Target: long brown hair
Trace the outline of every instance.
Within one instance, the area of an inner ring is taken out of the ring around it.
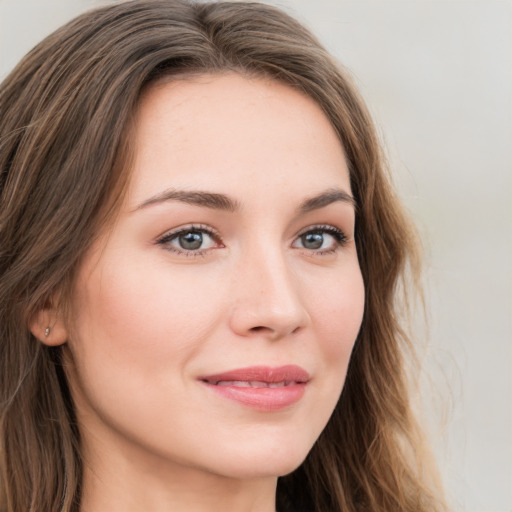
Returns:
[[[357,203],[356,238],[366,293],[365,313],[341,397],[328,424],[301,467],[278,480],[277,508],[280,512],[317,511],[437,512],[445,509],[433,490],[434,474],[422,461],[426,453],[410,407],[405,360],[414,353],[400,322],[397,302],[407,267],[416,278],[419,271],[419,245],[389,183],[380,145],[365,107],[346,74],[304,27],[278,9],[257,3],[218,2],[196,3],[180,0],[133,0],[101,8],[80,16],[52,34],[26,56],[0,87],[0,508],[12,512],[79,511],[81,484],[80,432],[61,362],[62,347],[50,348],[37,341],[27,327],[29,319],[58,294],[63,308],[79,262],[100,228],[112,218],[127,186],[130,155],[130,130],[142,90],[156,80],[177,75],[233,71],[247,75],[263,76],[289,84],[317,101],[336,130],[349,162],[352,189]]]

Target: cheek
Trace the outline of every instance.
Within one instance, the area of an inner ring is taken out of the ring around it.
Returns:
[[[187,364],[201,349],[218,316],[219,301],[215,302],[212,290],[205,286],[200,295],[190,283],[190,275],[176,272],[170,273],[168,267],[155,262],[151,265],[142,266],[136,257],[117,254],[108,261],[105,253],[101,267],[93,268],[84,267],[78,278],[74,300],[74,323],[69,344],[74,363],[68,374],[78,406],[87,416],[92,408],[103,422],[122,430],[128,425],[144,430],[132,419],[138,409],[141,417],[148,412],[150,403],[156,404],[152,409],[157,412],[166,409],[173,410],[179,397],[170,393],[169,389],[180,389],[186,378]],[[156,412],[150,423],[162,421]]]
[[[317,361],[314,373],[316,377],[312,382],[313,400],[303,425],[309,425],[308,433],[310,446],[312,446],[328,422],[337,404],[343,388],[351,355],[362,321],[365,297],[363,280],[358,265],[354,264],[342,272],[337,272],[333,278],[326,282],[320,291],[316,286],[314,291],[310,286],[310,312],[313,330],[315,334]]]
[[[69,343],[83,372],[99,374],[102,367],[107,367],[110,374],[130,374],[132,379],[149,377],[153,379],[164,378],[172,369],[178,377],[185,363],[197,353],[222,316],[223,306],[219,294],[219,283],[201,277],[200,271],[191,276],[191,268],[185,267],[180,273],[175,269],[171,272],[167,261],[152,261],[151,265],[145,264],[133,256],[118,254],[109,261],[103,261],[103,266],[88,273],[86,268],[76,289],[75,312],[76,338]]]
[[[330,286],[324,287],[323,293],[317,294],[313,297],[314,312],[313,320],[321,355],[321,364],[317,369],[319,374],[323,377],[319,385],[315,407],[318,423],[312,433],[312,442],[316,439],[327,423],[338,402],[346,379],[347,371],[353,348],[361,326],[364,310],[365,296],[363,280],[358,265],[354,266],[351,271],[345,272],[342,280],[337,279],[332,281]],[[344,283],[337,285],[332,283]]]
[[[312,298],[312,308],[314,308],[313,321],[318,337],[321,341],[324,355],[332,364],[346,366],[359,331],[363,319],[365,296],[363,280],[358,265],[350,272],[346,272],[343,279],[334,281],[329,285],[325,287],[322,293],[315,294]],[[337,286],[333,283],[342,283]]]

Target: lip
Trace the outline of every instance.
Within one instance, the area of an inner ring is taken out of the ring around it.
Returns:
[[[256,366],[231,370],[224,372],[200,377],[198,380],[214,392],[226,398],[233,400],[251,408],[262,411],[276,411],[289,407],[300,400],[310,379],[309,373],[298,365],[285,365],[280,367]]]

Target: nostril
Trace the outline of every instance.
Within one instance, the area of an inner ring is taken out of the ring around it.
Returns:
[[[277,340],[290,335],[296,336],[309,321],[309,316],[307,312],[299,302],[290,303],[287,307],[279,307],[279,304],[270,304],[264,301],[249,302],[236,304],[235,308],[230,313],[230,328],[238,335],[256,338],[266,338],[270,340]]]
[[[279,335],[279,331],[278,329],[274,329],[270,327],[264,326],[255,326],[251,328],[250,327],[250,332],[257,333],[263,333],[265,332],[274,333],[275,335]],[[289,330],[289,334],[294,334],[300,330],[300,326],[297,326],[296,328],[290,331]]]
[[[263,330],[268,329],[267,327],[261,326],[254,326],[256,327],[252,327],[250,330],[254,332],[259,332]]]

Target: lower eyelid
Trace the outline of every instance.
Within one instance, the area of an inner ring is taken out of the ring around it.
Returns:
[[[213,230],[205,226],[195,225],[189,225],[166,233],[156,239],[155,243],[159,245],[166,246],[167,249],[178,253],[185,253],[188,255],[192,255],[207,251],[212,248],[192,250],[181,249],[173,246],[169,243],[174,240],[182,234],[194,231],[205,234],[212,239],[214,243],[221,247],[223,246],[219,235]]]
[[[333,226],[327,225],[321,225],[317,226],[312,226],[298,234],[293,243],[292,248],[296,243],[296,242],[301,240],[301,238],[309,233],[320,233],[332,237],[332,241],[328,248],[323,248],[321,247],[316,249],[304,247],[303,244],[299,247],[296,248],[304,251],[307,256],[312,257],[333,254],[342,248],[349,242],[349,238],[345,235],[343,231]]]
[[[196,225],[192,224],[187,226],[181,227],[166,233],[158,238],[155,243],[162,246],[167,250],[178,254],[191,257],[196,256],[203,256],[212,249],[225,247],[218,233],[209,227],[202,225]],[[318,255],[332,253],[352,240],[340,229],[331,225],[313,225],[302,231],[297,235],[292,245],[303,236],[309,233],[322,233],[331,236],[334,240],[333,246],[326,249],[309,249],[305,247],[296,247],[299,249],[303,249],[311,255],[318,254]],[[182,234],[192,231],[196,231],[205,234],[211,238],[213,242],[212,247],[193,249],[187,249],[174,246],[170,242],[174,240]]]

